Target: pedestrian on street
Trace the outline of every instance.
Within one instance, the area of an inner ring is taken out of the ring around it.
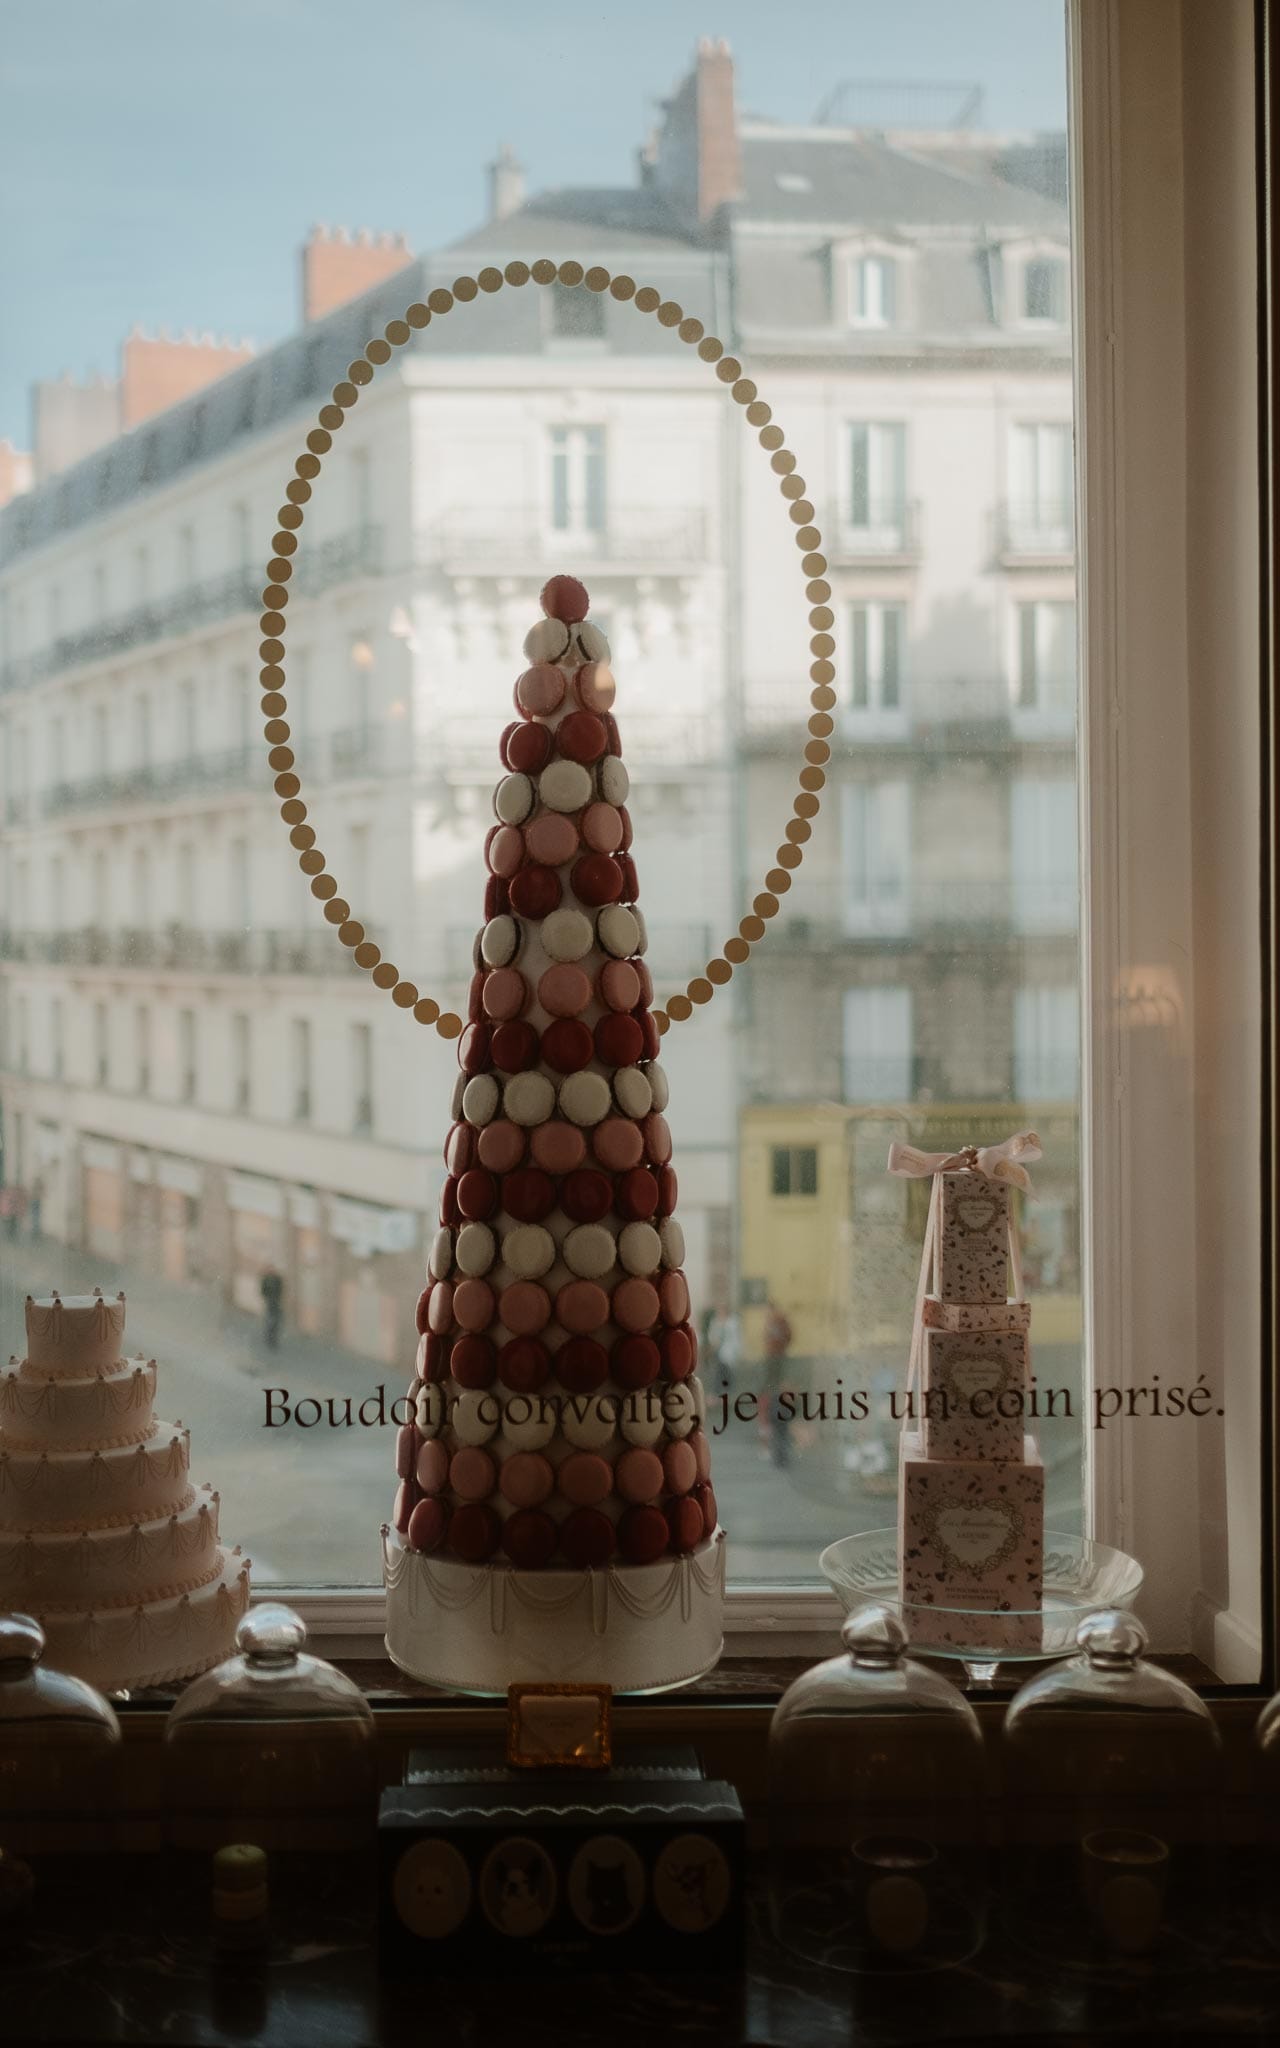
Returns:
[[[284,1284],[282,1276],[274,1266],[269,1266],[261,1276],[260,1289],[264,1310],[264,1334],[267,1347],[273,1350],[278,1347],[281,1326]]]
[[[764,1328],[764,1369],[765,1397],[761,1411],[771,1461],[776,1468],[785,1470],[789,1462],[789,1434],[792,1417],[781,1409],[779,1397],[785,1391],[790,1391],[786,1366],[787,1355],[792,1341],[792,1327],[784,1312],[771,1298],[766,1304]]]

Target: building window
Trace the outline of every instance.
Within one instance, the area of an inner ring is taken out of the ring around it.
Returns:
[[[573,287],[554,282],[548,291],[550,331],[554,337],[564,339],[604,339],[606,310],[604,295],[583,286]]]
[[[901,604],[867,601],[854,603],[849,609],[849,645],[850,677],[847,706],[855,713],[896,712],[902,708],[902,668],[905,610]]]
[[[1022,316],[1024,320],[1049,324],[1064,324],[1067,316],[1067,269],[1065,260],[1056,256],[1029,259],[1024,265],[1022,280]]]
[[[183,1102],[192,1103],[197,1099],[197,1020],[194,1010],[184,1009],[178,1012],[178,1034],[179,1096]]]
[[[292,1029],[293,1069],[294,1090],[293,1099],[293,1114],[296,1121],[309,1121],[312,1113],[312,1034],[309,1019],[294,1019]]]
[[[234,1013],[231,1019],[232,1059],[232,1106],[236,1113],[247,1113],[251,1105],[251,1025],[249,1016],[244,1013]]]
[[[1011,433],[1006,541],[1013,549],[1070,552],[1073,542],[1072,433],[1068,422],[1016,424]]]
[[[1075,1104],[1079,1083],[1079,1001],[1074,985],[1024,986],[1015,991],[1014,1014],[1014,1095],[1020,1103]]]
[[[816,1146],[771,1147],[771,1192],[774,1196],[813,1195],[818,1194],[818,1154]]]
[[[893,259],[883,255],[865,255],[854,260],[851,269],[850,300],[850,317],[852,325],[867,328],[886,328],[893,324],[895,316],[896,288],[896,267]]]
[[[908,1101],[913,1094],[912,995],[909,988],[898,986],[869,986],[845,990],[843,1014],[843,1091],[846,1102]]]
[[[366,1023],[357,1023],[351,1027],[352,1079],[352,1128],[357,1134],[368,1135],[373,1129],[373,1063],[372,1026]]]
[[[94,1077],[96,1085],[104,1088],[108,1085],[110,1068],[109,1019],[107,1006],[101,1002],[94,1004],[93,1017],[94,1063]]]
[[[151,1019],[149,1010],[144,1004],[135,1007],[134,1028],[134,1040],[136,1063],[136,1089],[139,1094],[145,1096],[149,1094],[151,1085]]]
[[[64,1077],[65,1059],[64,1005],[61,998],[53,997],[50,1007],[50,1039],[51,1069],[53,1078],[60,1080]]]
[[[905,780],[879,782],[853,781],[845,784],[842,795],[842,819],[845,929],[852,934],[902,931],[908,922],[910,882],[910,787]]]
[[[848,497],[843,514],[848,525],[864,541],[873,540],[884,549],[902,548],[906,537],[906,427],[900,422],[853,422],[849,428]]]
[[[602,427],[564,426],[552,428],[550,436],[550,524],[557,533],[588,536],[599,535],[606,529],[605,435]]]
[[[1078,917],[1078,831],[1075,784],[1071,778],[1017,777],[1011,784],[1010,854],[1014,927],[1020,932],[1074,932]]]
[[[1018,711],[1044,713],[1065,721],[1074,720],[1076,697],[1075,607],[1071,601],[1041,600],[1017,605],[1017,657],[1015,701]]]

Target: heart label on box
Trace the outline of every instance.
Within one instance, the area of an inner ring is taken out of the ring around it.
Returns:
[[[1005,1390],[1010,1377],[1008,1363],[998,1358],[971,1356],[955,1359],[944,1369],[944,1384],[954,1403],[971,1407],[974,1397],[980,1393],[997,1396]]]
[[[1001,1206],[997,1198],[991,1195],[962,1195],[954,1202],[954,1213],[963,1230],[968,1234],[982,1234],[989,1230],[1001,1214]]]
[[[925,1529],[952,1571],[991,1572],[1013,1554],[1023,1531],[1021,1517],[1012,1503],[972,1502],[952,1499],[933,1504],[925,1519]]]

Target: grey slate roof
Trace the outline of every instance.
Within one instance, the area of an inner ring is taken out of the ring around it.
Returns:
[[[1027,186],[999,176],[978,154],[971,169],[964,169],[955,152],[943,156],[896,146],[881,137],[857,131],[800,130],[752,122],[742,135],[743,189],[737,211],[740,219],[881,229],[911,225],[943,227],[982,226],[1004,232],[1066,232],[1065,207]]]

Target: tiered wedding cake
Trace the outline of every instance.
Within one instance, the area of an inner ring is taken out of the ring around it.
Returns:
[[[685,1683],[713,1666],[721,1650],[724,1550],[713,1491],[671,1151],[638,892],[606,641],[587,620],[587,591],[563,575],[547,584],[514,697],[520,719],[505,730],[486,857],[489,874],[446,1156],[441,1218],[420,1307],[416,1419],[400,1433],[394,1526],[383,1530],[388,1652],[405,1669],[434,1684],[502,1692],[513,1681],[578,1680],[638,1691]]]
[[[46,1631],[48,1664],[110,1690],[160,1683],[198,1673],[229,1654],[249,1597],[249,1562],[218,1544],[218,1495],[190,1483],[188,1432],[153,1417],[156,1362],[122,1357],[126,1301],[95,1294],[26,1301],[27,1357],[0,1372],[0,1609],[32,1613]]]

